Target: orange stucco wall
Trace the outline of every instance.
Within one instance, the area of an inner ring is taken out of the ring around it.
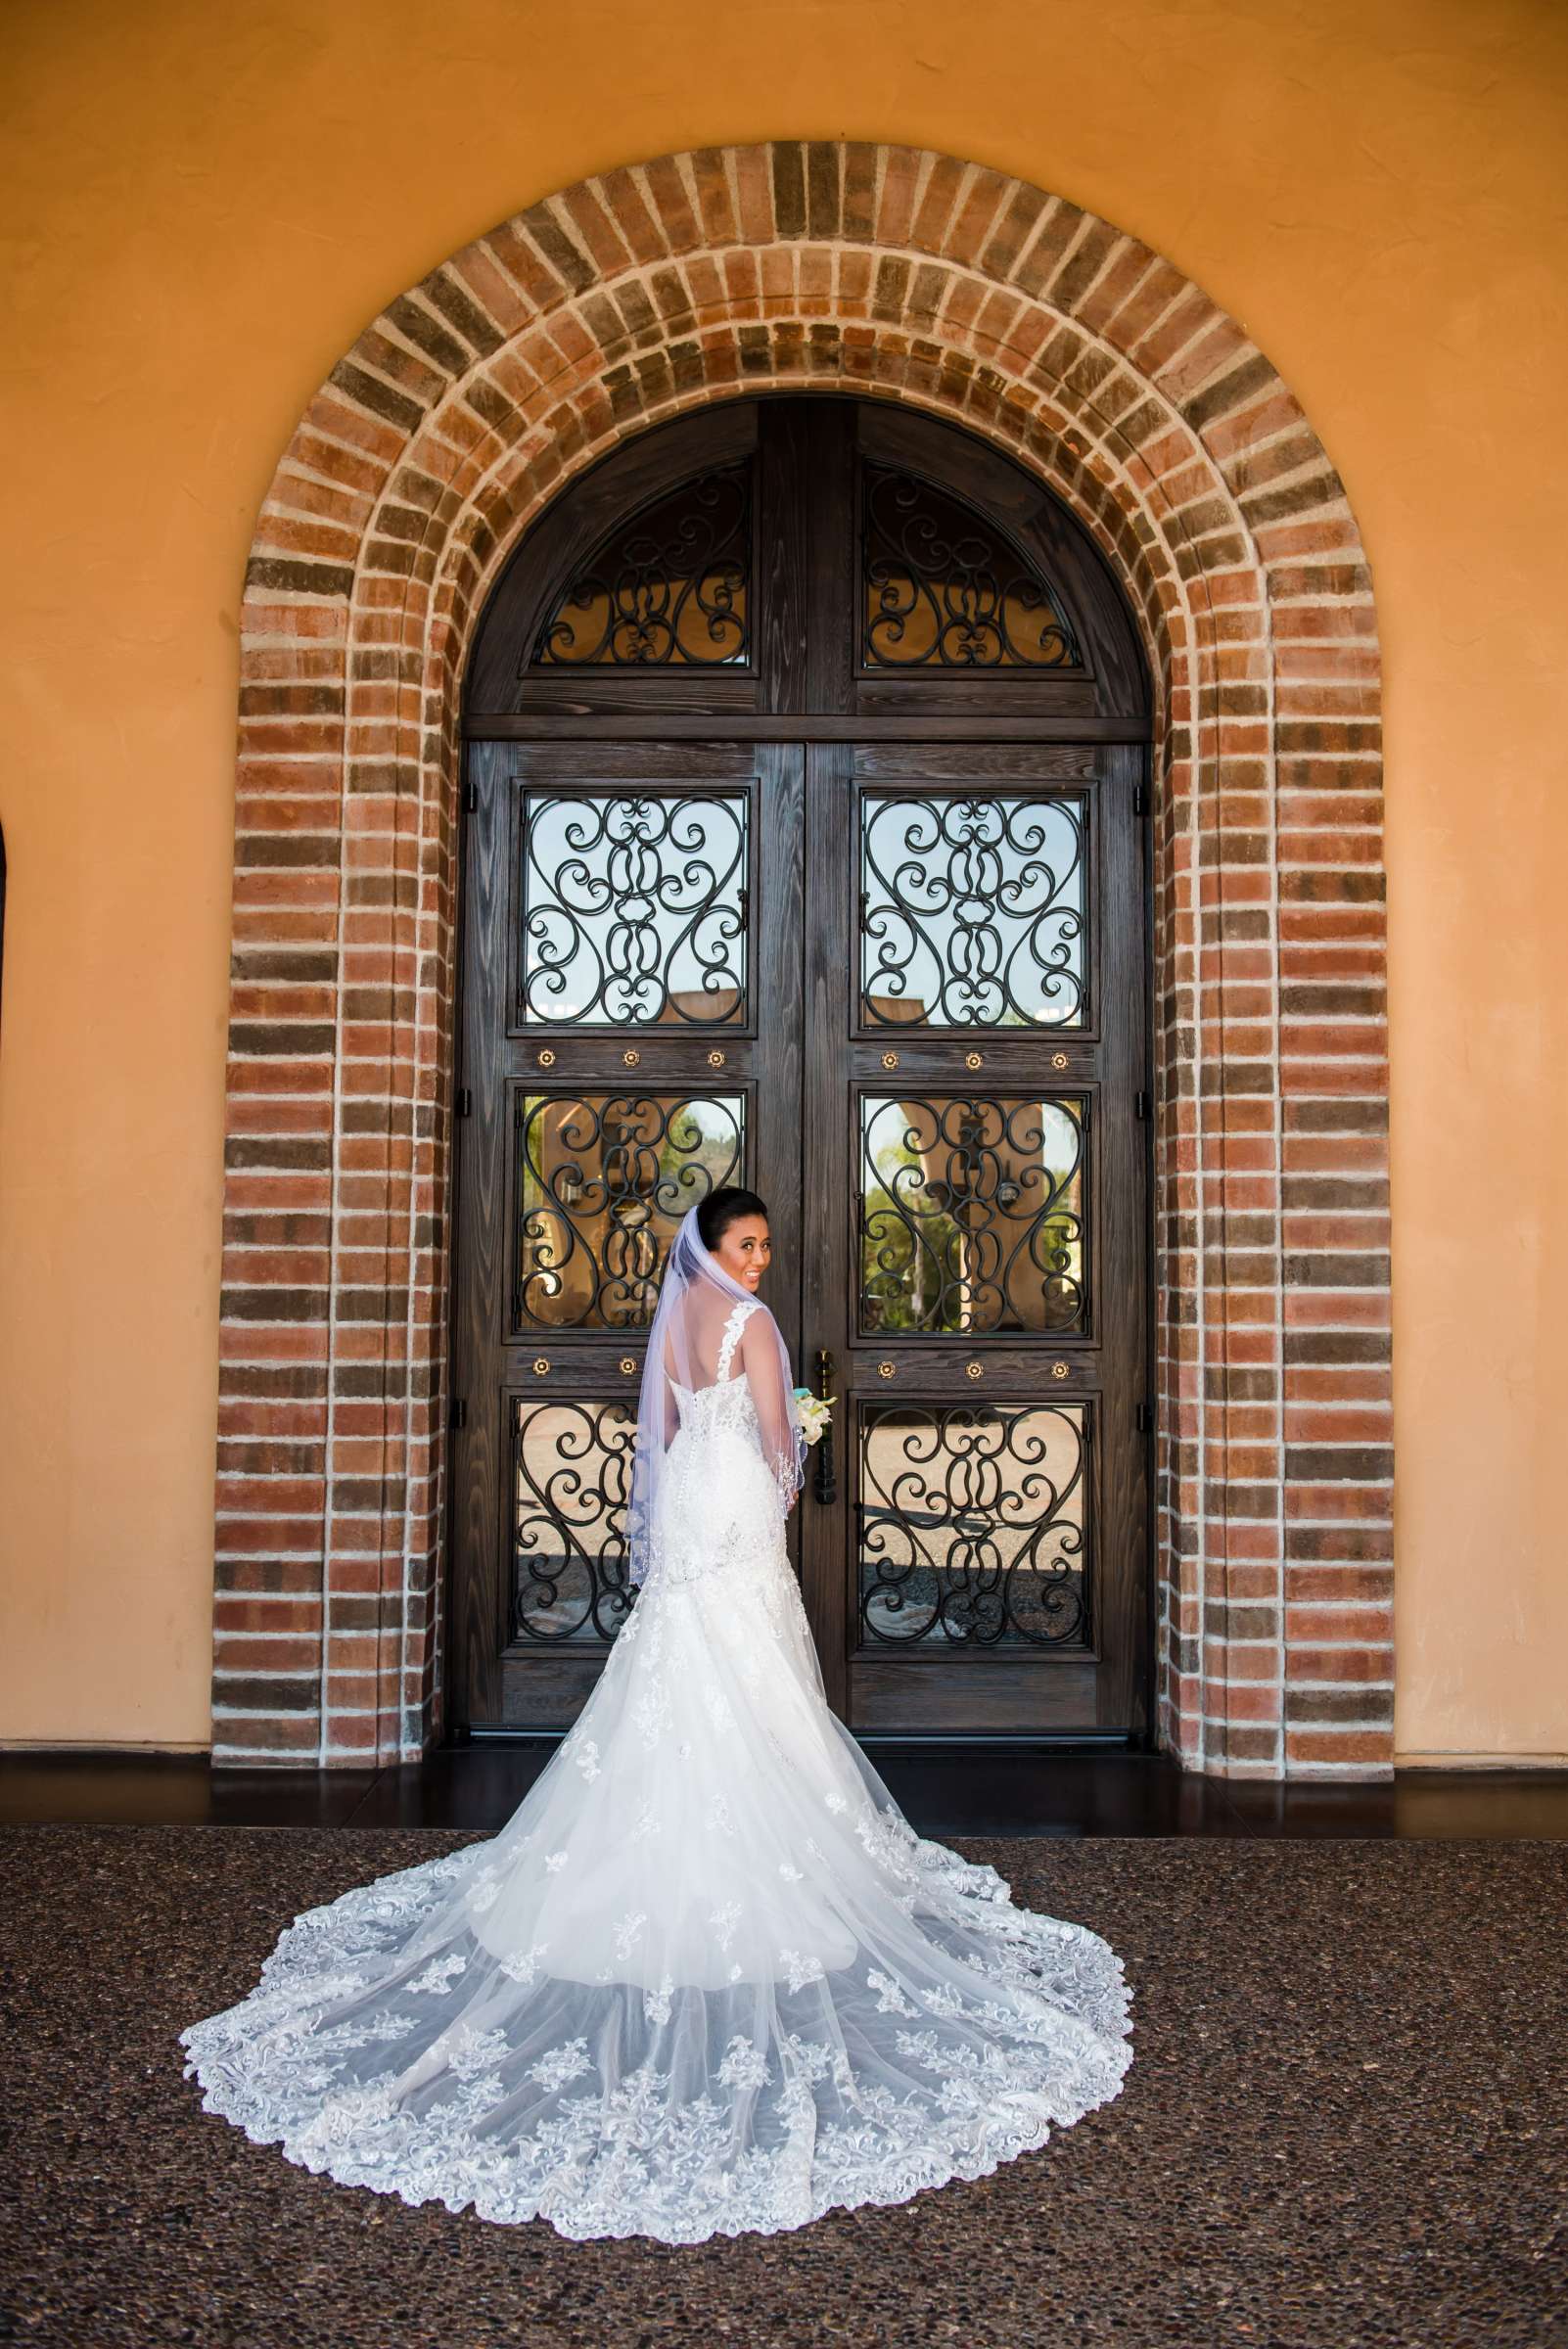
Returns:
[[[11,878],[0,1030],[0,1528],[5,1557],[0,1740],[204,1745],[207,1737],[223,1065],[238,596],[256,507],[302,404],[367,317],[452,249],[535,197],[612,164],[689,145],[789,134],[898,139],[980,160],[1073,198],[1162,251],[1242,322],[1292,384],[1348,485],[1375,570],[1387,668],[1398,1481],[1398,1743],[1405,1756],[1544,1757],[1568,1752],[1562,1428],[1568,1423],[1568,693],[1561,648],[1568,486],[1559,435],[1568,353],[1568,198],[1559,153],[1568,84],[1568,15],[1552,0],[1106,1],[1096,9],[927,0],[783,0],[726,13],[702,0],[539,6],[504,0],[256,0],[241,12],[190,0],[14,0],[0,27],[7,299],[1,642],[9,683],[0,801]]]

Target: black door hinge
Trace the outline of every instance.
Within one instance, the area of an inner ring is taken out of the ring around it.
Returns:
[[[1147,1089],[1139,1088],[1135,1091],[1134,1102],[1135,1117],[1139,1121],[1147,1121],[1150,1115],[1151,1105],[1150,1094]]]
[[[451,1429],[456,1430],[466,1427],[468,1414],[467,1399],[453,1397],[450,1404],[448,1424]]]
[[[457,1088],[455,1099],[455,1113],[458,1118],[467,1118],[473,1114],[473,1096],[472,1089],[466,1086]]]
[[[1154,1406],[1149,1401],[1141,1401],[1136,1405],[1135,1423],[1137,1432],[1144,1433],[1149,1432],[1154,1426]]]
[[[1133,813],[1141,817],[1148,813],[1148,796],[1145,784],[1140,780],[1134,785],[1133,798]]]
[[[470,776],[465,781],[462,803],[465,812],[476,812],[479,806],[479,794],[477,782]]]

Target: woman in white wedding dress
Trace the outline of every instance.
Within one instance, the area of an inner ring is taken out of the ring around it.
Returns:
[[[568,2237],[646,2235],[671,2242],[800,2227],[835,2207],[905,2200],[921,2188],[987,2173],[1117,2095],[1130,2060],[1128,1992],[1117,1956],[1089,1930],[1015,1907],[999,1875],[913,1833],[857,1743],[830,1711],[784,1541],[806,1444],[781,1336],[755,1292],[767,1261],[766,1212],[754,1194],[730,1188],[688,1213],[671,1246],[645,1363],[627,1530],[637,1601],[576,1726],[498,1836],[356,1889],[293,1921],[246,2000],[180,2034],[206,2105],[300,2164],[337,2180],[510,2223],[543,2217]]]

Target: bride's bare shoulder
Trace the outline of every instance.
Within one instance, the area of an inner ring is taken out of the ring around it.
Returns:
[[[737,1307],[737,1313],[742,1314],[740,1327],[743,1347],[757,1347],[774,1342],[783,1343],[779,1327],[770,1309],[760,1299],[748,1300],[744,1308]]]

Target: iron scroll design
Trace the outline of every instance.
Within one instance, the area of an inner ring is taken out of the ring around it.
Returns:
[[[744,1023],[748,1007],[750,804],[746,793],[648,790],[633,792],[523,792],[520,797],[519,962],[516,1012],[518,1026],[578,1027],[674,1025],[695,1028]]]
[[[624,1531],[636,1423],[635,1409],[626,1402],[535,1402],[515,1396],[512,1405],[513,1564],[509,1630],[512,1644],[612,1643],[634,1601]]]
[[[531,657],[534,668],[744,667],[750,659],[749,592],[752,502],[749,463],[708,472],[635,514],[596,548],[585,569],[557,601],[539,630]]]
[[[860,1105],[861,1190],[859,1196],[860,1329],[865,1335],[976,1336],[1016,1331],[1083,1332],[1088,1323],[1085,1183],[1088,1103],[1086,1096],[1014,1097],[967,1094],[889,1097],[865,1094]]]
[[[916,794],[889,791],[865,793],[860,802],[861,1016],[864,1024],[960,1028],[1081,1027],[1085,1009],[1085,896],[1087,806],[1082,794]]]
[[[652,1322],[667,1250],[684,1214],[716,1187],[744,1176],[747,1097],[743,1094],[533,1091],[519,1087],[515,1097],[516,1255],[512,1316],[514,1332],[576,1328],[639,1329]]]
[[[860,1407],[857,1503],[859,1621],[864,1641],[885,1645],[1062,1648],[1089,1643],[1091,1615],[1090,1403],[1058,1405],[864,1405]]]
[[[973,508],[918,477],[865,463],[861,469],[862,664],[864,668],[1083,670],[1084,664],[1073,626],[1049,581],[1003,533]]]

